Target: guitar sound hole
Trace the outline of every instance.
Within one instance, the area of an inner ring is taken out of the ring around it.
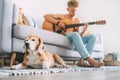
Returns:
[[[57,33],[60,34],[62,33],[62,30],[57,30]]]

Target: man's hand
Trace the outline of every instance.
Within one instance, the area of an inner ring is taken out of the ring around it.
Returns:
[[[88,23],[85,23],[83,29],[83,31],[86,31],[89,25]]]
[[[81,36],[83,36],[87,29],[89,24],[87,23],[85,23],[83,27],[83,31],[81,32]]]
[[[60,21],[58,25],[59,28],[64,29],[65,28],[65,24],[64,23]]]

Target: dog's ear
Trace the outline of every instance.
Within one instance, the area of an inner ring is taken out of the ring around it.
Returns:
[[[38,49],[38,51],[41,55],[44,51],[44,46],[45,45],[41,44]]]
[[[45,49],[43,42],[41,40],[39,47],[38,46],[38,51],[41,55],[44,51]]]

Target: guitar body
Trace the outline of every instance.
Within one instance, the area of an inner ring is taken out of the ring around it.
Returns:
[[[61,30],[62,29],[52,23],[45,20],[43,23],[42,28],[43,29],[54,32],[58,33],[60,32],[56,32],[60,30],[63,31],[59,33],[64,35],[70,32],[73,32],[73,28],[68,28]],[[63,24],[68,25],[72,24],[72,21],[68,19],[62,19],[64,20],[60,20],[58,21],[65,23]],[[53,28],[54,28],[54,29],[53,30]]]

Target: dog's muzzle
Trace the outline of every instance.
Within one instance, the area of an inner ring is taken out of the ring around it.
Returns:
[[[25,43],[26,48],[29,49],[29,43]]]

